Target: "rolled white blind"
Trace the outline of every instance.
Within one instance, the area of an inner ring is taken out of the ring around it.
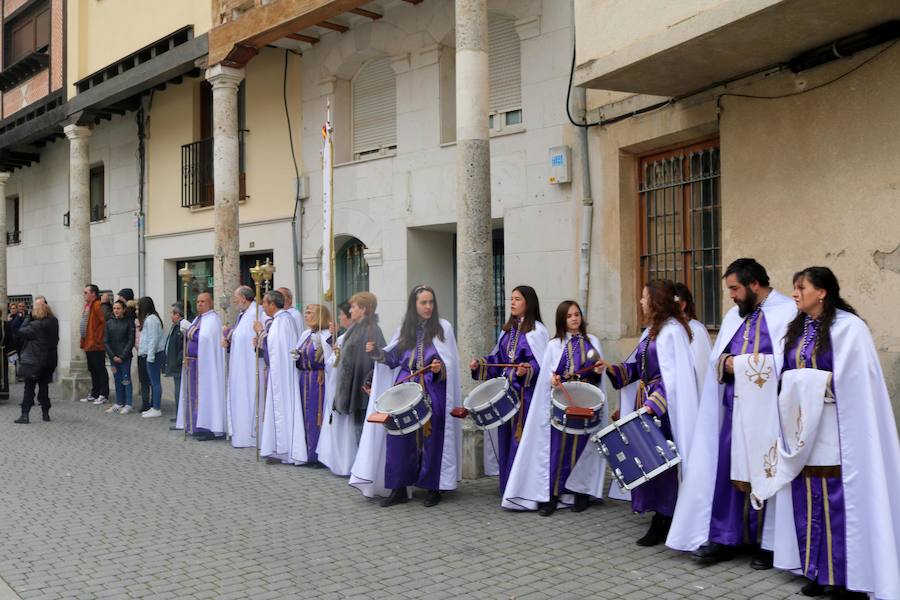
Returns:
[[[521,108],[521,69],[520,42],[513,19],[490,14],[489,21],[489,65],[490,93],[489,108],[490,112],[502,112]]]
[[[359,155],[385,147],[396,146],[396,88],[395,75],[389,57],[373,59],[364,65],[353,80],[352,85],[353,120],[353,154]]]

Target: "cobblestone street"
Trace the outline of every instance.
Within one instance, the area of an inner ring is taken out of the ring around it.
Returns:
[[[630,515],[626,504],[609,501],[578,515],[564,510],[549,518],[500,511],[494,480],[466,481],[437,508],[425,510],[419,498],[406,505],[383,510],[325,470],[258,464],[252,450],[234,450],[227,443],[183,441],[181,432],[168,431],[173,404],[164,404],[166,419],[141,419],[139,415],[105,415],[101,407],[55,400],[50,424],[41,422],[39,408],[33,409],[31,425],[15,425],[22,385],[13,386],[10,401],[0,405],[0,576],[12,590],[5,592],[0,580],[0,598],[177,598],[181,599],[296,598],[488,598],[495,599],[606,598],[748,598],[783,599],[796,595],[800,581],[785,573],[751,571],[747,557],[704,569],[685,556],[660,548],[644,549],[633,544],[647,526],[648,518]],[[50,397],[59,398],[60,390],[54,385]]]

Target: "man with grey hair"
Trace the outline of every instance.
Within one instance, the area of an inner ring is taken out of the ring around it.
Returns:
[[[277,289],[284,297],[284,309],[291,315],[298,327],[298,331],[302,333],[305,328],[305,323],[301,313],[294,305],[294,301],[292,292],[289,288],[281,287]]]
[[[230,430],[232,447],[257,447],[257,426],[254,420],[255,414],[259,412],[258,401],[264,394],[264,366],[254,347],[255,332],[253,328],[254,321],[261,317],[260,309],[255,300],[254,290],[247,286],[239,286],[232,295],[232,304],[238,309],[239,313],[234,326],[223,328],[222,346],[229,352],[229,365],[227,399],[231,417]]]
[[[227,415],[224,384],[224,349],[220,346],[221,320],[213,308],[213,298],[209,292],[201,292],[196,299],[198,315],[191,323],[184,318],[179,324],[187,340],[183,371],[182,388],[180,395],[182,407],[177,416],[176,427],[186,429],[187,433],[196,434],[199,441],[211,440],[224,435],[227,430]]]
[[[268,369],[262,428],[260,436],[260,454],[268,458],[269,463],[301,464],[307,462],[306,446],[302,425],[295,428],[295,419],[300,425],[302,417],[298,408],[300,401],[299,375],[292,352],[298,347],[300,332],[294,320],[285,308],[285,297],[280,291],[270,291],[264,296],[262,308],[270,319],[266,324],[257,319],[253,326]],[[298,445],[295,435],[299,432],[301,440]]]

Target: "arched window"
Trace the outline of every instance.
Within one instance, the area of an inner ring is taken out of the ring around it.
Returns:
[[[364,64],[352,81],[353,156],[354,160],[384,153],[397,148],[396,121],[396,79],[389,56],[371,60]]]
[[[369,268],[364,256],[365,246],[361,241],[355,238],[351,238],[345,242],[335,256],[336,268],[336,299],[338,303],[346,301],[355,293],[369,290]]]

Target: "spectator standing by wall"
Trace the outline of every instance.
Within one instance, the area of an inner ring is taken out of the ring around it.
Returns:
[[[170,313],[171,325],[166,340],[165,346],[166,357],[164,373],[167,376],[173,378],[174,390],[174,396],[176,407],[175,413],[177,416],[179,407],[183,354],[183,335],[180,328],[180,322],[184,317],[184,311],[181,303],[177,302],[172,304]],[[175,422],[177,418],[172,418],[171,421]]]
[[[92,385],[90,394],[86,397],[81,399],[81,402],[92,402],[96,405],[101,405],[105,403],[109,395],[109,380],[105,362],[105,348],[104,344],[105,322],[103,311],[99,297],[99,288],[94,284],[89,284],[83,291],[85,305],[81,316],[80,331],[81,340],[80,346],[85,352],[88,367],[91,377]]]
[[[131,375],[131,365],[133,356],[134,340],[134,326],[132,321],[128,318],[126,304],[121,300],[116,300],[113,306],[113,319],[106,322],[104,339],[106,352],[113,369],[116,395],[115,403],[105,412],[127,414],[132,412],[133,397]]]
[[[46,302],[35,306],[33,317],[25,320],[19,330],[18,334],[22,342],[22,348],[20,354],[20,371],[25,380],[25,384],[20,416],[14,423],[25,424],[29,423],[29,414],[34,403],[35,387],[38,387],[38,400],[42,409],[43,421],[50,421],[49,411],[51,406],[48,393],[48,387],[57,364],[57,349],[59,338],[59,329],[58,322]]]
[[[152,299],[146,296],[139,299],[138,304],[138,316],[141,334],[139,345],[139,360],[142,355],[145,359],[144,363],[149,384],[152,405],[143,410],[141,416],[145,418],[154,418],[162,415],[160,408],[162,391],[160,375],[165,362],[165,349],[166,339],[163,333],[163,326]],[[142,388],[142,399],[146,396]]]

